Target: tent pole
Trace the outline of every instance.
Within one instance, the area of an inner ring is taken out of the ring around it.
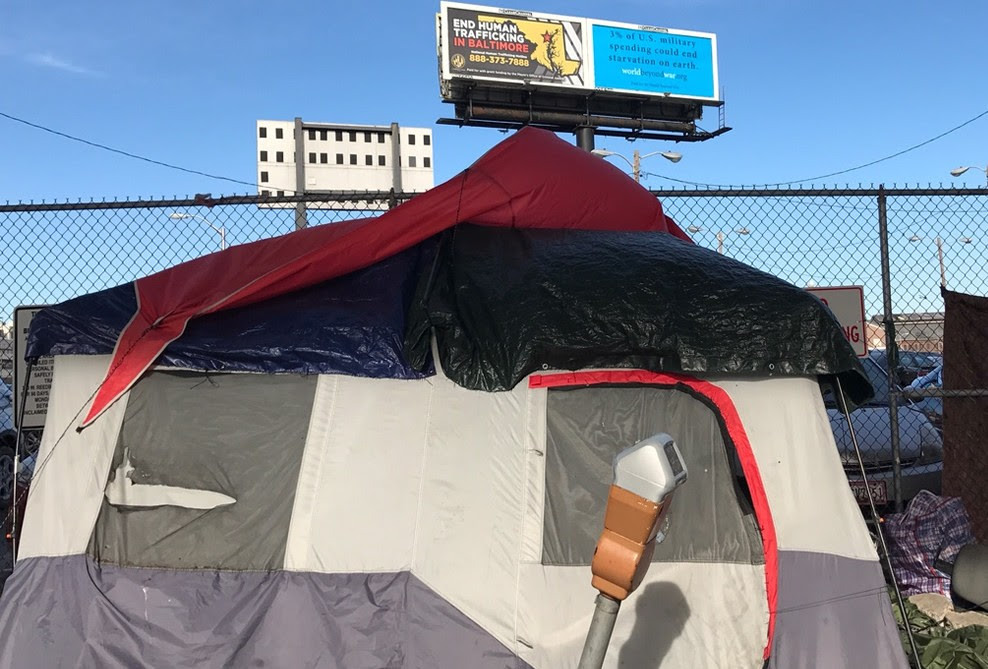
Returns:
[[[906,631],[916,669],[923,669],[918,650],[912,631],[902,594],[895,576],[883,530],[875,505],[866,470],[853,426],[846,400],[839,377],[835,376],[835,380],[842,413],[844,414],[849,432],[868,499],[871,517],[879,540],[881,553],[880,558],[884,561],[891,579],[899,608]]]

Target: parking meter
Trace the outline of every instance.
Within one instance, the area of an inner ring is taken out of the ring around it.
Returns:
[[[592,561],[592,586],[600,592],[578,669],[599,669],[602,664],[621,602],[639,586],[647,571],[656,544],[665,538],[664,522],[675,490],[686,481],[688,473],[676,443],[669,434],[659,433],[617,454],[613,464],[613,482],[609,491],[603,530]]]

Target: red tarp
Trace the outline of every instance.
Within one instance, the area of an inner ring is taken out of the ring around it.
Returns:
[[[240,307],[310,286],[371,265],[461,222],[504,227],[646,231],[668,232],[683,239],[689,239],[663,211],[657,199],[613,165],[566,142],[546,131],[526,127],[490,150],[467,170],[437,187],[376,218],[356,220],[315,227],[227,249],[136,280],[138,311],[117,340],[110,367],[82,424],[88,425],[137,381],[171,341],[180,337],[191,318],[226,309]]]

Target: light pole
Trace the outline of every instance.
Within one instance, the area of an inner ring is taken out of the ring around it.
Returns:
[[[641,165],[642,160],[656,155],[660,155],[673,163],[677,163],[682,159],[682,155],[677,152],[671,151],[656,151],[642,155],[636,148],[633,153],[633,158],[630,160],[622,154],[612,151],[601,149],[595,149],[590,153],[602,157],[618,156],[628,164],[632,169],[633,176],[636,182],[640,183]]]
[[[968,171],[968,170],[973,169],[983,172],[986,176],[986,182],[988,182],[988,167],[968,166],[964,166],[962,167],[958,167],[951,170],[950,171],[951,176],[958,177],[962,175]]]
[[[212,223],[209,219],[199,215],[180,212],[173,212],[169,214],[169,218],[173,220],[198,220],[206,224],[213,230],[219,234],[220,238],[220,251],[227,249],[226,236],[226,231],[225,227],[218,227]]]
[[[934,241],[937,247],[941,284],[941,288],[947,288],[943,248],[943,239],[939,236],[935,236]],[[913,234],[907,240],[914,243],[926,239],[925,237]],[[973,242],[972,237],[960,237],[957,241],[964,244],[969,244]]]
[[[726,235],[730,233],[734,233],[744,236],[749,235],[751,231],[746,227],[741,227],[741,228],[725,231],[717,230],[715,234],[718,243],[717,250],[719,254],[724,254],[724,247],[723,243]],[[694,234],[704,231],[704,228],[694,225],[687,226],[687,231]]]

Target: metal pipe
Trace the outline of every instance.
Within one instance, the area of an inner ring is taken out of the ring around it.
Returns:
[[[581,657],[577,669],[598,669],[602,667],[612,634],[621,602],[603,594],[599,594],[596,599],[596,605]]]
[[[523,109],[507,109],[488,107],[474,104],[469,109],[470,119],[504,120],[523,123],[566,125],[579,129],[585,127],[606,126],[631,129],[671,131],[693,134],[697,131],[693,122],[679,121],[664,121],[582,114],[573,112],[546,112]]]
[[[576,128],[577,147],[585,151],[590,152],[594,150],[594,127],[590,126],[580,126]]]
[[[296,179],[295,194],[304,194],[306,189],[305,176],[304,132],[303,123],[301,117],[296,117],[294,121],[295,125],[295,175]],[[304,200],[299,200],[295,206],[295,226],[296,230],[307,227],[307,219],[306,206]],[[225,238],[222,243],[225,249]]]
[[[880,238],[882,283],[884,314],[883,318],[886,332],[887,370],[889,381],[891,387],[896,377],[897,361],[897,349],[892,304],[887,215],[887,201],[884,186],[880,185],[878,193],[879,233]],[[893,457],[893,491],[896,512],[901,512],[903,507],[901,483],[901,458],[897,393],[889,392],[890,436]]]

